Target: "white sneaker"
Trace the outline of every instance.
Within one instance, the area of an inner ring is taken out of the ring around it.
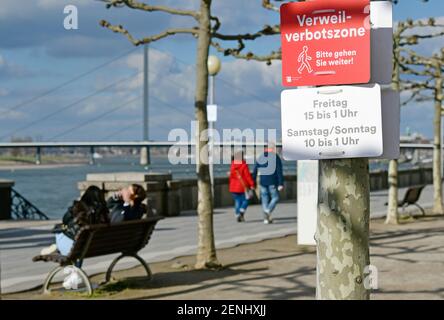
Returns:
[[[271,217],[269,213],[264,212],[265,217],[264,220],[264,224],[268,224],[272,223],[272,221]]]
[[[41,255],[49,255],[55,253],[57,251],[57,247],[56,244],[53,244],[41,250]]]
[[[82,282],[82,280],[80,276],[78,274],[75,269],[70,268],[65,270],[65,274],[68,273],[70,274],[64,279],[63,286],[66,290],[77,290]]]

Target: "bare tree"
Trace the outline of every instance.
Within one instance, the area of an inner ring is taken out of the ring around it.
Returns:
[[[399,22],[394,33],[394,57],[393,88],[399,92],[406,91],[411,92],[411,97],[402,104],[404,105],[420,95],[423,94],[424,90],[430,89],[429,83],[432,79],[425,79],[426,74],[418,74],[418,72],[411,69],[406,63],[410,60],[405,58],[405,55],[414,55],[413,47],[420,43],[421,40],[436,38],[443,36],[442,25],[436,24],[435,20],[431,18],[427,21],[421,20],[414,21],[409,18],[407,21]],[[435,112],[434,135],[434,164],[433,168],[434,186],[434,204],[433,211],[437,213],[442,213],[442,201],[440,155],[441,149],[437,147],[437,143],[441,144],[440,124],[441,118],[437,119]],[[388,174],[389,180],[389,193],[388,210],[386,219],[386,223],[393,224],[398,224],[399,213],[397,208],[398,198],[398,160],[391,160],[389,164],[389,170]],[[416,81],[411,79],[411,75],[417,75]],[[409,78],[404,77],[409,76]]]
[[[414,75],[421,80],[418,81],[410,80],[407,85],[412,92],[410,99],[416,98],[417,101],[434,100],[434,111],[433,126],[434,130],[433,147],[433,181],[434,189],[433,214],[444,214],[442,194],[442,170],[441,166],[442,146],[442,139],[441,124],[443,112],[442,102],[443,100],[443,80],[442,76],[444,71],[444,48],[439,52],[430,57],[421,56],[421,55],[412,50],[405,50],[408,55],[401,57],[401,62],[405,73]],[[426,91],[431,91],[431,97],[427,97]]]
[[[124,7],[145,12],[160,12],[172,15],[188,17],[196,22],[196,26],[191,28],[171,28],[157,34],[139,39],[134,37],[123,25],[114,25],[104,20],[100,21],[100,25],[114,32],[124,35],[135,46],[151,43],[178,34],[187,34],[197,38],[197,44],[195,98],[195,116],[198,123],[198,129],[196,133],[198,164],[197,163],[198,195],[198,249],[195,267],[199,269],[208,268],[217,268],[221,266],[216,255],[213,224],[213,201],[208,163],[208,132],[207,109],[208,77],[207,62],[210,46],[215,43],[215,38],[219,41],[237,41],[241,44],[245,40],[253,40],[263,35],[270,35],[274,31],[266,28],[253,34],[246,34],[226,35],[218,32],[222,22],[216,17],[211,15],[212,0],[199,0],[200,6],[199,10],[184,10],[161,5],[152,5],[134,0],[100,0],[106,3],[106,8],[120,8]]]

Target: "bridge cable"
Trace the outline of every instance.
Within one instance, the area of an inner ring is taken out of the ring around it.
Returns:
[[[122,58],[123,57],[128,55],[133,52],[140,48],[132,48],[132,49],[106,62],[95,67],[64,82],[40,94],[22,102],[8,108],[0,113],[0,117],[12,111],[18,110],[24,106],[29,104],[56,91],[82,78],[93,73],[98,70]]]
[[[122,104],[118,105],[118,106],[95,117],[68,129],[50,138],[49,137],[49,141],[52,141],[80,128],[85,126],[100,119],[129,105],[133,103],[142,97],[144,95],[140,95]]]
[[[134,73],[128,77],[121,79],[94,92],[74,102],[55,111],[26,125],[9,132],[1,136],[0,137],[0,141],[7,137],[19,131],[27,129],[59,113],[67,110],[82,102],[83,102],[96,95],[107,90],[108,89],[118,84],[128,80],[136,76],[143,71],[139,71]]]

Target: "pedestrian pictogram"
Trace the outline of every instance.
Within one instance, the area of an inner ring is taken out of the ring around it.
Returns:
[[[308,73],[312,73],[313,71],[311,67],[310,62],[312,59],[308,54],[308,46],[304,46],[303,49],[303,51],[299,54],[298,59],[299,64],[300,62],[300,66],[297,73],[302,74],[303,70],[306,69]]]

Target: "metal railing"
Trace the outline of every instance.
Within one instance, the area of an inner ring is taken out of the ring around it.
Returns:
[[[34,205],[25,198],[22,195],[12,188],[11,191],[11,210],[12,218],[16,220],[49,220],[48,216],[47,216]]]
[[[0,149],[5,148],[52,148],[75,147],[150,147],[160,147],[183,146],[196,146],[195,142],[183,141],[120,141],[98,142],[90,141],[92,142],[75,141],[70,142],[0,142]],[[268,142],[246,141],[215,141],[215,146],[266,146]],[[401,143],[400,146],[401,149],[407,148],[420,149],[433,149],[433,144],[405,143]],[[277,141],[276,146],[278,147],[282,147],[281,143]]]

